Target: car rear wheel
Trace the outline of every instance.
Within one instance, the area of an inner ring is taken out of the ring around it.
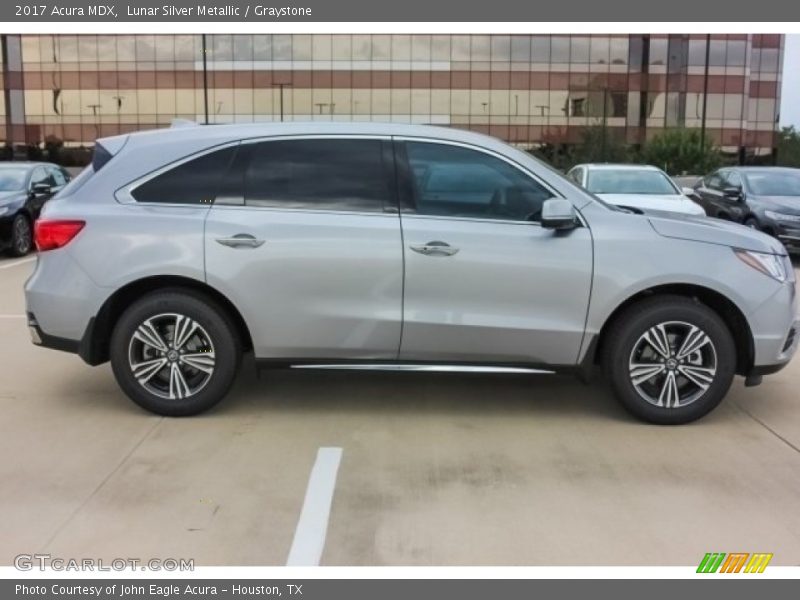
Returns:
[[[680,424],[696,420],[714,409],[721,401],[730,387],[735,372],[736,354],[734,339],[723,320],[706,305],[689,298],[671,295],[654,297],[633,305],[616,320],[607,336],[608,343],[603,356],[604,368],[618,399],[629,412],[646,421],[658,424]]]
[[[168,290],[149,295],[132,304],[122,315],[113,330],[110,349],[112,369],[120,386],[133,401],[149,411],[166,416],[186,416],[200,413],[214,406],[226,395],[234,380],[240,363],[241,351],[235,327],[222,309],[204,295],[182,290]]]
[[[12,223],[11,241],[10,252],[12,256],[20,257],[27,255],[32,249],[33,243],[31,223],[26,216],[22,214],[18,214],[14,219]]]

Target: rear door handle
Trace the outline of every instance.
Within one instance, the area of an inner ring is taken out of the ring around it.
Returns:
[[[409,248],[413,251],[428,256],[451,256],[456,254],[460,249],[453,247],[446,243],[441,241],[432,241],[422,245],[410,245]]]
[[[216,243],[233,248],[257,248],[264,244],[264,240],[256,239],[253,235],[240,233],[230,237],[224,238],[216,238]]]

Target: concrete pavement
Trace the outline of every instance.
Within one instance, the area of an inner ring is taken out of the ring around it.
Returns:
[[[328,446],[343,448],[322,561],[322,565],[695,565],[707,551],[774,552],[773,564],[800,565],[800,359],[756,388],[745,389],[738,378],[727,400],[707,418],[688,426],[665,428],[638,423],[619,407],[604,384],[584,385],[570,378],[548,376],[276,371],[257,377],[247,364],[232,394],[209,414],[189,419],[163,419],[140,410],[117,389],[108,365],[90,368],[74,356],[34,347],[27,337],[21,288],[34,263],[0,260],[0,564],[9,565],[16,554],[42,552],[63,557],[192,557],[198,565],[285,565],[317,449]]]

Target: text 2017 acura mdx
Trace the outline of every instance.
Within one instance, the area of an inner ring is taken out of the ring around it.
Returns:
[[[183,127],[100,139],[93,163],[47,206],[34,234],[40,251],[36,269],[25,287],[29,324],[35,344],[76,352],[91,366],[109,360],[120,386],[137,404],[163,415],[191,415],[209,408],[225,396],[234,379],[242,352],[249,351],[264,365],[430,365],[518,367],[585,373],[600,363],[623,405],[640,418],[659,423],[683,423],[703,416],[721,401],[737,373],[753,384],[788,363],[798,344],[794,271],[783,246],[775,239],[739,225],[703,218],[628,213],[608,206],[525,153],[489,137],[453,129],[376,123],[296,123]]]

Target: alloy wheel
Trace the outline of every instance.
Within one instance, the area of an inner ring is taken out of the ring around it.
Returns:
[[[640,336],[634,345],[629,360],[629,375],[631,383],[641,397],[652,405],[669,409],[685,407],[701,397],[714,382],[717,370],[717,353],[711,338],[700,327],[681,321],[667,321],[653,326]]]
[[[135,379],[150,393],[164,399],[178,400],[194,396],[205,387],[213,375],[216,362],[213,342],[204,328],[196,321],[185,315],[174,313],[163,313],[149,318],[142,322],[133,333],[129,342],[128,353],[129,365]]]
[[[14,229],[13,236],[15,246],[13,247],[17,253],[21,255],[27,254],[31,250],[32,241],[31,230],[27,220],[21,216],[15,220],[13,225]]]

